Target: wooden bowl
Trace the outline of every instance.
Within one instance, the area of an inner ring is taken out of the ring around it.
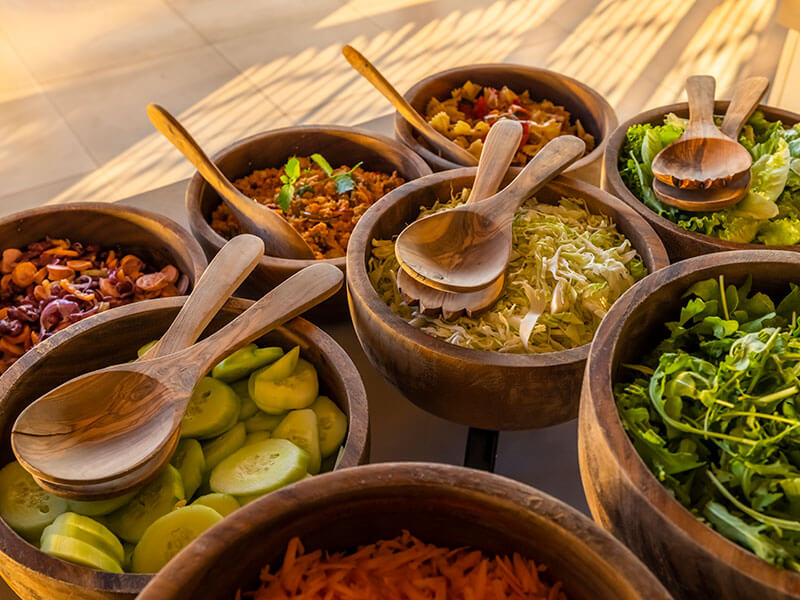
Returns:
[[[227,177],[233,181],[263,168],[281,168],[290,157],[321,153],[335,168],[342,164],[353,165],[362,160],[364,169],[390,173],[394,171],[408,181],[429,174],[430,169],[423,160],[401,144],[384,136],[353,128],[326,125],[322,126],[298,126],[274,130],[258,134],[235,143],[216,154],[213,159]],[[210,260],[221,248],[227,240],[210,227],[211,214],[221,201],[218,195],[199,174],[195,172],[186,191],[186,207],[191,228]],[[248,292],[259,296],[303,268],[319,261],[279,258],[265,255],[246,282]],[[330,299],[308,312],[307,316],[324,320],[341,319],[347,315],[346,293],[343,289]],[[345,271],[345,257],[325,260]]]
[[[367,270],[373,239],[391,239],[418,216],[420,207],[430,206],[439,198],[449,198],[451,193],[473,184],[476,168],[463,168],[434,174],[404,185],[388,194],[365,213],[353,233],[347,258],[347,282],[352,320],[361,344],[373,365],[412,402],[437,416],[473,427],[496,430],[526,429],[553,425],[576,417],[582,375],[589,345],[546,354],[507,354],[463,348],[433,337],[414,327],[392,312],[372,287]],[[584,198],[590,210],[610,215],[639,252],[650,272],[668,265],[666,253],[654,231],[633,210],[600,189],[574,179],[560,177],[536,195],[542,201],[555,202],[564,195]]]
[[[201,536],[176,556],[146,588],[138,600],[176,600],[186,598],[230,600],[240,587],[257,588],[259,570],[268,563],[276,568],[281,564],[288,540],[299,535],[307,551],[318,549],[345,551],[380,539],[394,537],[406,529],[426,542],[454,548],[467,545],[495,555],[518,552],[548,566],[545,576],[563,581],[569,600],[659,600],[671,598],[661,585],[627,549],[571,507],[539,491],[504,477],[456,466],[426,463],[383,463],[323,475],[276,492],[245,507]]]
[[[590,350],[583,387],[579,420],[579,454],[581,475],[588,503],[595,519],[642,558],[677,598],[688,600],[700,598],[734,598],[741,600],[800,599],[800,574],[772,566],[708,527],[680,504],[649,470],[631,443],[621,424],[612,391],[623,363],[636,361],[668,334],[664,323],[675,318],[684,302],[680,296],[696,281],[724,275],[726,283],[741,284],[749,274],[753,277],[753,289],[769,293],[787,293],[791,282],[800,281],[800,257],[791,251],[749,250],[702,256],[680,262],[649,276],[624,294],[613,306],[599,327]]]
[[[554,104],[564,106],[570,113],[573,119],[580,119],[585,129],[595,137],[595,148],[585,156],[571,165],[565,172],[572,176],[597,184],[599,172],[599,163],[609,136],[618,123],[615,112],[605,98],[588,86],[567,76],[548,70],[522,65],[496,63],[463,66],[433,74],[417,83],[406,92],[405,97],[415,109],[423,115],[428,102],[433,97],[443,100],[451,97],[450,92],[467,81],[499,88],[505,85],[517,93],[529,89],[533,100],[551,100]],[[424,159],[434,171],[454,169],[465,166],[444,158],[426,142],[406,120],[395,113],[395,133],[400,140]],[[511,167],[512,173],[518,173],[521,167]]]
[[[681,117],[688,117],[688,104],[684,102],[649,110],[638,115],[620,125],[610,136],[603,158],[602,187],[634,208],[654,228],[666,247],[671,260],[677,261],[703,254],[733,250],[756,249],[799,250],[799,246],[772,246],[760,244],[747,244],[727,241],[700,233],[688,231],[648,208],[629,190],[622,180],[618,168],[619,156],[625,141],[627,130],[632,126],[638,124],[662,124],[664,116],[671,112]],[[800,120],[800,114],[760,104],[758,109],[763,112],[768,120],[780,120],[785,125],[793,125]],[[716,101],[715,106],[715,114],[725,114],[729,101]]]
[[[43,393],[79,374],[135,358],[137,348],[161,336],[175,317],[185,298],[165,298],[131,305],[88,318],[43,341],[9,368],[0,379],[0,465],[13,460],[9,442],[10,429],[21,410]],[[90,600],[133,599],[150,579],[150,575],[104,573],[59,560],[44,553],[18,536],[0,518],[0,574],[23,600],[71,600],[77,598]],[[349,431],[339,468],[352,467],[368,459],[368,417],[366,393],[356,368],[342,348],[324,332],[303,319],[295,319],[285,326],[268,334],[261,341],[275,345],[301,345],[301,354],[317,368],[322,387],[348,416]],[[227,302],[209,326],[208,333],[218,329],[248,307],[253,302],[235,298]]]

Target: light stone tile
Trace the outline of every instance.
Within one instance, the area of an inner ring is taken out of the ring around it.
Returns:
[[[0,101],[10,100],[22,96],[28,95],[39,90],[36,82],[7,40],[4,35],[0,33]]]

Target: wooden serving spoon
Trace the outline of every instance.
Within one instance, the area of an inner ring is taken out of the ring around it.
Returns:
[[[24,468],[41,480],[73,484],[108,481],[124,475],[150,462],[178,430],[196,382],[224,357],[329,297],[341,287],[343,276],[339,268],[319,262],[293,275],[216,333],[191,347],[162,358],[114,366],[81,376],[60,386],[28,406],[18,417],[11,434],[12,449]],[[98,406],[105,406],[105,410],[98,415]]]
[[[504,272],[510,257],[512,242],[512,221],[515,213],[525,200],[581,156],[585,149],[584,141],[574,136],[564,135],[555,138],[539,151],[512,182],[500,192],[483,201],[434,214],[410,224],[398,237],[395,247],[395,253],[402,268],[416,280],[442,291],[473,292],[488,286]]]
[[[399,291],[409,305],[418,304],[421,313],[431,315],[440,312],[447,321],[453,319],[465,313],[472,316],[492,306],[503,291],[504,274],[484,289],[468,293],[443,292],[419,282],[413,278],[402,268],[397,272],[397,283]],[[495,194],[516,153],[523,134],[523,128],[517,120],[501,119],[492,126],[486,138],[473,185],[466,204],[473,204]]]
[[[656,178],[675,188],[706,189],[725,186],[737,177],[749,171],[752,164],[752,158],[749,152],[735,140],[721,132],[713,121],[715,81],[712,76],[692,76],[687,79],[686,86],[689,108],[689,123],[680,138],[659,152],[653,160],[651,168]]]
[[[362,54],[349,45],[345,45],[342,49],[342,53],[351,66],[368,81],[391,103],[404,119],[410,123],[427,141],[440,151],[443,157],[465,166],[476,166],[479,160],[463,148],[433,128],[424,117],[417,112],[408,102]]]
[[[736,204],[746,196],[749,187],[751,175],[749,168],[745,173],[735,178],[724,187],[703,190],[674,188],[659,180],[654,178],[653,189],[655,194],[662,203],[690,212],[707,212],[724,209]],[[731,139],[738,140],[739,133],[746,122],[758,106],[769,86],[769,80],[764,77],[753,77],[741,82],[737,87],[727,110],[720,130]]]
[[[314,259],[314,253],[299,233],[291,226],[289,222],[274,211],[264,206],[240,192],[204,152],[193,138],[179,122],[164,108],[154,103],[147,106],[147,114],[155,128],[160,132],[191,162],[206,181],[214,188],[237,219],[242,230],[258,237],[264,242],[266,252],[269,256],[297,259]]]

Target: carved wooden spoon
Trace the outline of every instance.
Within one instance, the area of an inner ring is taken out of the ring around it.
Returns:
[[[398,289],[406,302],[411,305],[418,304],[421,312],[430,315],[440,312],[445,319],[454,319],[465,312],[472,316],[492,306],[503,291],[504,273],[486,288],[474,292],[464,293],[444,292],[428,286],[414,279],[403,269],[399,269],[397,276]],[[473,204],[495,194],[517,151],[523,134],[523,128],[517,120],[501,119],[492,126],[486,138],[473,185],[466,204]]]
[[[440,151],[443,157],[465,166],[474,166],[478,164],[478,159],[432,127],[425,118],[416,111],[408,102],[363,55],[349,45],[345,45],[342,49],[342,53],[351,66],[373,85],[391,103],[404,119],[410,123],[427,141]]]
[[[498,193],[483,201],[434,214],[410,224],[397,238],[395,253],[402,268],[416,280],[443,291],[472,292],[487,287],[504,272],[510,257],[512,242],[512,221],[515,213],[525,200],[581,156],[585,149],[585,143],[576,136],[558,136],[541,149],[509,185]]]
[[[690,76],[686,82],[689,110],[689,123],[680,138],[659,152],[654,159],[651,166],[654,176],[661,181],[673,187],[692,189],[709,189],[713,187],[723,187],[736,178],[749,171],[752,164],[752,158],[749,152],[735,140],[721,132],[713,121],[715,82],[712,76]]]
[[[280,215],[243,194],[229,181],[218,167],[213,163],[183,126],[165,109],[155,103],[147,106],[147,113],[152,123],[195,167],[202,176],[218,193],[237,219],[242,230],[258,237],[264,242],[266,252],[269,256],[298,259],[314,259],[314,253],[299,233]]]
[[[209,337],[189,348],[162,358],[114,366],[81,376],[62,385],[35,401],[20,414],[11,432],[12,449],[22,465],[40,480],[74,484],[108,481],[126,474],[146,464],[156,455],[178,430],[196,382],[224,357],[329,297],[341,287],[343,276],[339,268],[321,262],[305,268],[268,293],[233,321]],[[100,405],[106,408],[98,413]]]

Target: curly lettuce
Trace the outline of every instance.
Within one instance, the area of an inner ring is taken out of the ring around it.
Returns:
[[[738,140],[750,153],[754,160],[751,169],[751,185],[747,195],[738,205],[725,210],[707,213],[689,213],[661,203],[652,192],[653,175],[651,169],[652,160],[659,151],[677,139],[686,127],[686,120],[669,113],[665,118],[663,125],[642,124],[629,127],[619,161],[619,170],[623,181],[630,191],[649,208],[685,229],[733,242],[775,245],[790,245],[800,243],[800,124],[785,129],[780,121],[767,121],[762,112],[758,111],[749,119]]]

